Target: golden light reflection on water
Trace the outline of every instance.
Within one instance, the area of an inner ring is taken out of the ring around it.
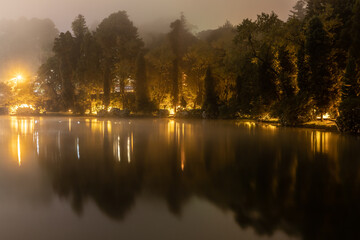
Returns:
[[[127,142],[127,153],[128,161],[130,164],[131,160],[130,147],[130,137],[128,137]]]
[[[112,122],[111,121],[107,121],[107,130],[110,135],[112,131]]]
[[[168,127],[167,128],[168,144],[171,142],[173,134],[174,134],[175,130],[175,121],[173,120],[169,120],[168,124],[167,125]]]
[[[117,138],[116,146],[114,146],[114,152],[115,156],[117,156],[119,162],[121,162],[121,144],[120,146],[121,139],[119,135]]]
[[[25,118],[11,117],[10,120],[10,127],[11,131],[16,137],[12,138],[11,143],[13,151],[14,157],[14,158],[20,167],[24,158],[22,142],[28,142],[28,139],[32,138],[32,141],[35,146],[36,152],[39,155],[40,148],[38,131],[37,133],[35,130],[35,126],[39,123],[39,120],[35,120],[34,118]]]
[[[32,119],[23,119],[15,117],[12,117],[11,120],[11,130],[22,135],[24,135],[33,134],[34,130],[35,123],[35,119],[31,118]]]
[[[245,126],[250,130],[256,126],[256,123],[254,122],[242,122],[240,121],[235,123],[237,124],[235,125],[240,126]]]
[[[313,131],[311,134],[311,149],[313,153],[328,153],[329,151],[329,134],[331,133],[318,131]]]
[[[166,137],[168,145],[170,146],[174,144],[179,147],[176,148],[178,152],[177,151],[177,156],[180,161],[180,167],[183,172],[185,170],[186,162],[186,142],[193,141],[195,143],[195,139],[191,138],[192,134],[192,130],[191,126],[187,127],[189,125],[183,122],[179,122],[174,120],[168,120],[166,126],[165,131],[160,131],[160,136],[162,135]],[[196,147],[196,144],[194,144],[193,143],[193,147]],[[189,131],[185,129],[189,128]]]
[[[181,142],[181,168],[183,172],[185,168],[186,159],[185,156],[185,147],[184,138],[184,134],[183,136],[183,140]]]
[[[136,139],[141,131],[150,132],[153,127],[158,128],[157,135],[152,132],[150,142],[155,142],[153,148],[157,150],[156,142],[163,140],[168,147],[175,146],[177,156],[176,159],[178,168],[185,171],[188,157],[198,151],[200,161],[206,161],[206,158],[201,150],[205,147],[204,142],[206,138],[203,131],[204,123],[198,124],[188,123],[185,121],[172,120],[167,120],[159,124],[155,119],[153,123],[147,122],[146,129],[136,130],[138,125],[129,121],[124,120],[116,121],[92,119],[87,118],[82,120],[80,119],[69,118],[61,121],[56,121],[57,126],[61,129],[56,129],[53,141],[57,152],[60,158],[65,154],[64,150],[68,144],[68,139],[71,138],[71,148],[67,150],[77,159],[86,158],[89,144],[95,147],[105,148],[106,141],[110,147],[109,152],[119,163],[123,160],[128,163],[136,161],[134,151],[139,151],[139,149],[135,149]],[[29,149],[24,145],[28,145],[28,136],[32,138],[32,151],[38,156],[43,152],[54,154],[42,148],[50,142],[38,133],[43,124],[41,120],[32,118],[22,118],[12,117],[10,122],[11,130],[15,135],[11,142],[14,156],[21,167],[24,158],[24,149]],[[338,175],[338,165],[336,140],[336,136],[331,136],[332,133],[312,130],[301,130],[306,136],[306,146],[308,146],[308,154],[317,153],[330,154],[333,162],[333,172],[334,176]],[[213,154],[215,158],[222,158],[226,161],[236,158],[234,150],[233,133],[236,129],[233,129],[229,132],[218,132],[217,147]],[[247,122],[235,122],[236,126],[251,130],[251,136],[258,132],[270,136],[274,144],[281,136],[284,129],[270,124],[259,124],[249,121]],[[205,131],[212,131],[211,127]],[[49,128],[46,123],[44,127]],[[298,130],[290,130],[296,132]],[[281,148],[281,144],[277,147]]]
[[[17,147],[18,161],[19,166],[21,166],[21,148],[20,135],[18,135],[17,140]]]
[[[318,130],[300,129],[293,128],[292,131],[296,132],[301,132],[306,133],[306,144],[309,144],[310,146],[311,153],[315,154],[319,153],[324,154],[330,154],[335,161],[339,160],[336,156],[338,155],[336,142],[339,137],[338,135],[331,132],[322,131]],[[256,134],[255,129],[259,130],[266,130],[265,134],[273,136],[280,135],[278,134],[288,128],[280,128],[276,125],[263,123],[258,123],[251,121],[239,121],[235,123],[239,127],[244,127],[248,129],[250,134],[252,135]]]

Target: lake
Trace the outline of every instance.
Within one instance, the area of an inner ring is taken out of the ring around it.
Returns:
[[[360,239],[360,137],[308,129],[281,128],[266,124],[242,121],[179,120],[165,119],[112,119],[49,117],[5,117],[0,118],[0,239],[217,239]]]

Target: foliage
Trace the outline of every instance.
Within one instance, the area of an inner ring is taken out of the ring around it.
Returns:
[[[135,93],[136,99],[136,107],[137,111],[146,111],[150,110],[150,102],[148,94],[148,87],[146,69],[146,63],[144,57],[144,53],[140,52],[137,59],[136,70],[135,76],[136,86],[135,88],[136,94]]]
[[[274,114],[279,117],[280,123],[285,126],[295,126],[309,121],[313,118],[312,113],[313,107],[312,109],[313,104],[311,100],[307,96],[302,94],[297,94],[299,95],[294,96],[284,99],[277,104],[274,108],[275,109]]]
[[[356,134],[360,134],[360,97],[356,97],[354,98],[348,98],[342,102],[342,103],[339,109],[340,113],[340,116],[338,117],[336,122],[340,131],[345,132],[353,133]]]
[[[315,17],[310,20],[307,32],[306,41],[306,50],[309,57],[310,74],[311,90],[311,94],[314,99],[314,103],[322,116],[330,107],[331,101],[331,89],[333,84],[332,79],[330,75],[329,62],[329,38],[320,19],[317,17]]]
[[[55,39],[54,46],[54,50],[55,54],[58,58],[60,76],[61,80],[61,86],[62,90],[61,95],[66,109],[73,109],[74,105],[74,85],[72,80],[72,76],[76,62],[76,58],[74,54],[74,40],[70,32],[62,33]]]
[[[103,75],[104,105],[107,107],[110,103],[110,98],[112,79],[118,77],[120,82],[120,92],[124,101],[125,96],[124,91],[124,81],[130,76],[131,76],[134,70],[134,63],[137,55],[143,44],[142,40],[138,37],[137,29],[129,19],[127,14],[124,10],[111,14],[108,18],[104,19],[99,25],[95,34],[97,40],[101,48],[101,64]],[[115,64],[117,64],[118,68],[115,68]],[[126,66],[125,68],[118,66]]]
[[[211,67],[208,67],[204,81],[204,102],[202,108],[206,113],[208,117],[212,118],[217,116],[218,114],[218,106],[217,97],[215,93],[215,81],[211,71]]]
[[[180,18],[171,23],[170,26],[171,30],[168,35],[169,40],[171,49],[174,57],[172,60],[172,66],[171,75],[172,85],[171,89],[172,105],[175,110],[178,105],[179,99],[179,94],[183,95],[182,94],[182,82],[178,81],[181,75],[181,69],[183,61],[183,57],[189,47],[195,42],[196,42],[196,38],[192,35],[188,28],[188,24],[183,14],[182,14]]]

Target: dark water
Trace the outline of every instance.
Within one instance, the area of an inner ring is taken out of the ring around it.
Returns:
[[[32,118],[0,117],[0,239],[217,239],[360,239],[360,138],[306,129],[288,129],[245,122],[226,121],[136,120],[108,120],[77,118]]]

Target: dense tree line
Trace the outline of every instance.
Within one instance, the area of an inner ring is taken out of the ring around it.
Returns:
[[[138,34],[137,29],[129,19],[126,12],[120,11],[103,20],[94,32],[89,31],[84,17],[80,15],[72,23],[72,32],[61,33],[56,39],[54,45],[54,56],[39,68],[38,82],[43,88],[41,97],[49,110],[71,110],[81,113],[101,108],[106,110],[110,107],[140,112],[148,112],[158,109],[172,109],[197,114],[196,109],[202,109],[208,117],[230,118],[235,117],[259,118],[278,117],[283,125],[295,125],[312,119],[321,118],[325,115],[337,120],[339,128],[344,131],[359,132],[360,126],[359,94],[360,38],[360,0],[301,0],[296,3],[287,21],[283,21],[274,13],[261,13],[255,20],[245,19],[237,27],[228,22],[217,29],[194,34],[184,15],[171,23],[169,33],[158,36],[151,44],[145,44]],[[127,91],[132,84],[135,92]]]

